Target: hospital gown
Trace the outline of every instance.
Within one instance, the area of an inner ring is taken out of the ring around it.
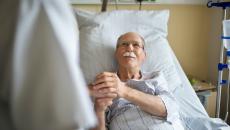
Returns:
[[[167,116],[165,119],[151,115],[148,113],[143,111],[137,106],[127,100],[122,98],[118,98],[114,99],[113,104],[107,109],[106,116],[106,123],[109,130],[163,130],[161,129],[168,130],[176,129],[179,130],[183,130],[183,127],[181,123],[179,113],[178,114],[179,109],[178,105],[176,103],[175,99],[171,93],[169,92],[167,83],[162,73],[158,72],[154,72],[150,73],[142,73],[142,77],[141,80],[135,80],[131,79],[126,82],[130,87],[138,90],[152,95],[156,95],[160,97],[164,103],[167,111]]]

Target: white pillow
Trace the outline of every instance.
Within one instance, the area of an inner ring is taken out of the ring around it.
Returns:
[[[80,63],[87,82],[88,83],[92,82],[97,74],[104,71],[111,71],[115,72],[117,70],[114,55],[117,39],[120,35],[130,31],[139,33],[146,40],[145,49],[147,54],[147,58],[143,66],[142,65],[142,70],[146,72],[153,71],[161,71],[164,73],[165,77],[168,82],[170,91],[174,91],[176,87],[181,86],[181,81],[176,70],[171,53],[171,49],[166,38],[167,36],[167,26],[169,15],[169,10],[155,11],[133,11],[123,10],[101,13],[95,13],[77,10],[76,9],[76,14],[79,26],[80,34]]]

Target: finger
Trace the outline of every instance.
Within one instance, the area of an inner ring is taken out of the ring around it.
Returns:
[[[109,72],[103,72],[96,76],[96,79],[99,78],[103,76],[107,76],[112,77],[116,75],[115,73]]]
[[[100,94],[99,93],[98,98],[113,98],[113,99],[117,97],[117,94],[115,93],[106,93],[104,94]]]
[[[100,98],[96,100],[100,103],[99,104],[107,105],[106,106],[113,104],[112,103],[113,98]]]
[[[90,96],[93,96],[95,98],[102,98],[106,97],[111,98],[116,98],[117,96],[116,90],[115,90],[111,89],[113,90],[108,90],[99,92],[98,90],[92,90],[90,94]],[[105,92],[107,91],[113,91],[111,92]]]
[[[110,100],[106,98],[102,99],[96,99],[95,102],[95,107],[96,105],[95,109],[98,110],[96,109],[103,110],[103,112],[106,108],[112,104],[112,100]]]
[[[94,90],[98,90],[104,88],[110,87],[114,87],[114,82],[103,82],[103,83],[95,85],[93,87]]]
[[[93,86],[94,85],[90,84],[88,86],[89,95],[92,96],[93,96],[93,90],[94,92],[93,87]]]
[[[114,77],[106,76],[101,76],[101,77],[96,79],[96,81],[92,84],[95,85],[105,82],[113,82],[114,81]]]
[[[106,104],[104,105],[109,106],[113,104],[113,102],[112,101],[108,101],[104,103]]]
[[[104,110],[109,106],[112,105],[113,102],[111,101],[106,101],[102,102],[98,102],[97,105]]]
[[[114,98],[110,98],[106,97],[107,98],[96,98],[97,101],[101,102],[108,101],[112,101],[113,99]]]
[[[117,91],[117,89],[112,87],[106,87],[108,88],[103,88],[98,90],[99,93],[116,93]]]

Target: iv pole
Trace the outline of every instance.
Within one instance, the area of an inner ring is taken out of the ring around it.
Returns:
[[[222,39],[220,55],[220,61],[218,65],[218,82],[217,89],[216,106],[216,111],[215,115],[218,119],[219,118],[220,112],[221,97],[221,93],[222,85],[225,84],[226,84],[226,80],[223,80],[223,76],[222,78],[223,73],[223,69],[228,68],[230,65],[226,64],[224,64],[223,59],[224,54],[224,50],[223,39],[226,39],[223,36],[223,31],[222,34]],[[209,8],[214,7],[222,7],[223,11],[223,19],[226,20],[227,18],[227,12],[226,8],[229,7],[230,7],[230,2],[219,2],[215,3],[211,1],[210,0],[207,4],[207,5]],[[228,59],[230,55],[230,51],[228,49],[227,54]],[[227,111],[226,114],[225,119],[227,119],[228,114],[228,110],[225,111]],[[230,82],[228,79],[228,88],[230,83]],[[228,107],[228,103],[227,104],[227,109]],[[230,77],[228,77],[229,80],[230,78]],[[229,92],[226,93],[229,94]],[[230,76],[230,74],[228,75]],[[228,99],[226,100],[228,101]],[[229,91],[229,88],[228,89]],[[229,95],[228,96],[229,98]]]

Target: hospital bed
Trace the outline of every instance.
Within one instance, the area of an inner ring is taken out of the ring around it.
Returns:
[[[8,55],[14,55],[17,62],[13,64],[7,64],[5,65],[15,67],[12,77],[6,74],[6,80],[1,80],[0,115],[0,130],[11,130],[15,129],[22,130],[45,130],[72,129],[79,127],[86,128],[96,123],[93,114],[90,109],[89,100],[86,92],[84,88],[84,83],[82,79],[81,73],[78,69],[78,47],[77,36],[75,20],[69,7],[66,0],[45,0],[41,1],[35,0],[25,0],[21,1],[5,0],[0,5],[2,19],[4,24],[0,24],[2,29],[0,34],[5,34],[0,39],[4,41],[3,49],[12,50],[6,47],[11,47],[15,48]],[[229,126],[219,119],[210,119],[204,109],[187,79],[167,41],[167,22],[169,15],[169,11],[118,11],[99,14],[78,11],[76,14],[79,25],[81,46],[80,47],[81,57],[80,62],[87,82],[90,82],[96,73],[103,71],[116,71],[116,64],[113,59],[113,54],[117,36],[131,28],[143,35],[147,42],[146,49],[148,56],[146,63],[143,67],[144,71],[155,70],[162,70],[167,80],[170,84],[170,89],[174,94],[181,109],[180,113],[183,121],[186,125],[186,129],[192,130],[219,129],[229,129]],[[10,85],[2,83],[2,81],[10,81],[13,79],[22,83]],[[15,18],[19,12],[20,16],[18,22]],[[5,11],[11,14],[5,16]],[[4,58],[0,63],[5,63]],[[110,26],[116,22],[116,26]],[[17,40],[12,41],[16,36]],[[18,10],[20,2],[20,11]],[[113,19],[109,18],[111,15]],[[1,91],[5,89],[8,91]]]
[[[79,27],[80,35],[80,62],[82,70],[88,83],[92,82],[97,73],[104,71],[116,71],[116,63],[113,57],[114,49],[115,51],[116,40],[120,34],[130,31],[134,31],[140,33],[146,41],[147,63],[143,64],[142,71],[148,71],[159,70],[163,72],[168,82],[170,91],[174,94],[179,105],[181,118],[186,130],[230,130],[230,127],[225,122],[218,118],[210,118],[201,103],[186,76],[169,44],[167,40],[167,25],[169,17],[169,10],[151,11],[118,10],[109,12],[98,13],[79,10],[76,9],[75,12]]]

